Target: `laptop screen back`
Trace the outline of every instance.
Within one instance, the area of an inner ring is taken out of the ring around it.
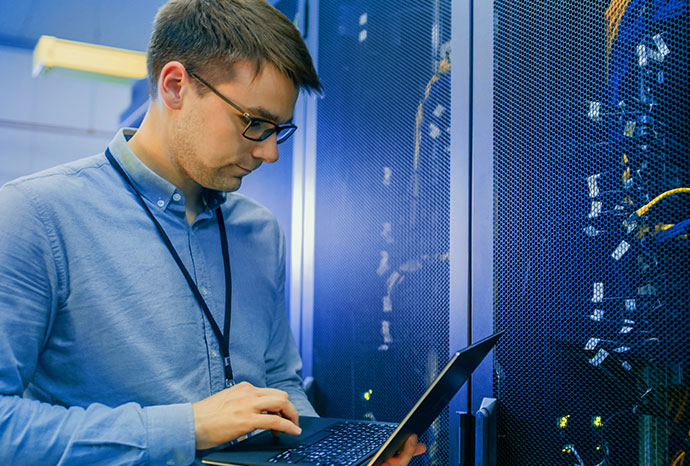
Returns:
[[[392,456],[403,447],[405,440],[412,434],[423,434],[447,405],[490,351],[504,332],[502,331],[479,341],[456,353],[432,383],[391,436],[371,459],[367,466],[377,466]]]

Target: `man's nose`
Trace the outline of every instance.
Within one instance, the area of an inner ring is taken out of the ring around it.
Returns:
[[[252,156],[267,163],[272,163],[278,160],[279,156],[277,144],[275,135],[273,135],[263,141],[256,143],[252,151]]]

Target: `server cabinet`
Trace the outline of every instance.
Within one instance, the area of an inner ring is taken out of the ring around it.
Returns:
[[[453,267],[467,259],[466,288],[467,334],[506,329],[507,334],[473,383],[471,411],[489,394],[498,399],[498,464],[682,465],[688,452],[690,419],[687,415],[690,299],[688,234],[690,214],[690,173],[688,155],[688,6],[684,0],[624,0],[575,2],[498,0],[491,2],[319,2],[319,70],[327,90],[318,104],[314,248],[313,373],[318,385],[317,410],[326,415],[398,421],[443,364],[458,341],[458,307],[453,305]],[[431,453],[416,464],[457,464],[456,402],[434,425],[424,440]],[[467,154],[467,166],[453,170],[453,154]],[[451,53],[449,45],[461,33],[469,39]],[[460,93],[462,115],[450,114]],[[467,184],[458,197],[458,173]],[[467,22],[458,22],[458,12],[468,13]],[[470,257],[450,256],[454,248]]]
[[[690,262],[688,228],[690,213],[690,178],[688,100],[688,7],[685,1],[539,1],[498,0],[494,2],[494,237],[494,324],[508,331],[496,353],[493,390],[500,403],[498,461],[501,465],[683,465],[690,447],[688,405],[690,390],[687,376],[690,360]]]
[[[317,389],[316,408],[323,415],[399,422],[449,359],[450,141],[450,78],[452,58],[450,52],[450,0],[397,2],[356,0],[319,2],[319,72],[326,90],[318,102],[314,248],[313,371]],[[430,452],[414,464],[449,464],[449,410],[444,411],[424,438]]]

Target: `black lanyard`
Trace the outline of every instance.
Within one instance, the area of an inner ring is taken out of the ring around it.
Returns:
[[[153,222],[176,263],[183,274],[191,290],[211,325],[220,347],[223,357],[226,381],[226,387],[234,385],[233,376],[229,352],[229,344],[231,312],[231,274],[229,258],[227,237],[223,215],[220,207],[216,208],[216,215],[220,232],[226,287],[224,333],[221,333],[220,329],[209,309],[198,288],[179,256],[163,228],[157,220],[128,176],[120,165],[112,155],[108,147],[105,151],[106,158],[132,189],[143,207]]]

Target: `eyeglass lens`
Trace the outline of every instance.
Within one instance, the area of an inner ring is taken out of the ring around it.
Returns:
[[[283,127],[285,128],[278,127],[269,122],[260,120],[252,120],[244,132],[245,137],[258,141],[263,141],[272,135],[272,134],[277,132],[277,143],[285,142],[294,132],[295,127]]]

